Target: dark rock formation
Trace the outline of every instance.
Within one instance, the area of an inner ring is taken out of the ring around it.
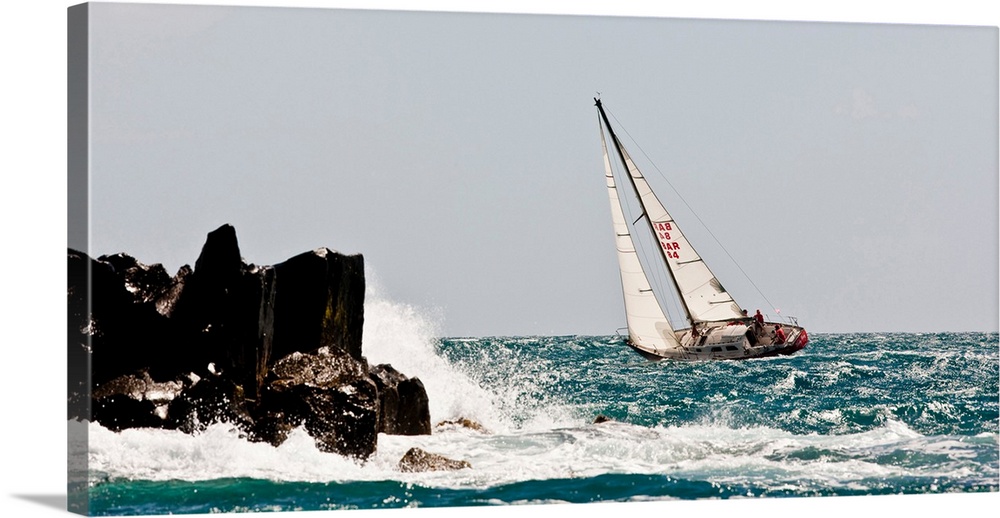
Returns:
[[[166,409],[164,427],[181,430],[187,433],[197,433],[216,423],[228,423],[236,425],[247,433],[254,428],[254,420],[252,416],[253,403],[247,400],[243,387],[227,377],[213,375],[205,378],[193,377],[192,381],[172,399]]]
[[[263,396],[269,407],[282,409],[281,415],[273,415],[269,424],[285,431],[300,424],[315,438],[317,446],[320,450],[364,458],[375,451],[378,429],[380,393],[368,374],[367,363],[364,359],[358,360],[339,351],[333,351],[328,347],[322,347],[314,354],[293,353],[280,360],[272,367]]]
[[[431,434],[428,398],[422,382],[417,378],[408,378],[388,364],[381,364],[371,368],[370,374],[382,396],[379,411],[379,432],[395,435],[424,435]]]
[[[281,317],[275,319],[273,353],[278,358],[299,350],[300,344],[308,343],[343,351],[356,359],[361,359],[364,296],[365,292],[363,259],[361,255],[345,256],[324,248],[304,253],[273,266],[279,285],[275,299],[275,306]]]
[[[598,414],[595,418],[593,422],[594,424],[598,424],[606,422],[611,422],[614,420],[609,417],[603,414]]]
[[[116,273],[118,279],[124,282],[125,289],[131,293],[134,303],[144,303],[155,302],[167,296],[172,288],[171,277],[161,264],[147,265],[140,263],[134,258],[128,255],[120,253],[112,256],[103,256],[97,259],[103,262],[109,264]],[[166,316],[170,315],[161,312]]]
[[[125,375],[114,379],[102,385],[93,392],[93,419],[100,422],[107,428],[114,431],[119,431],[126,428],[143,427],[165,427],[167,423],[167,408],[173,398],[179,394],[183,386],[180,382],[155,382],[145,371],[136,375]]]
[[[258,268],[244,263],[240,256],[234,228],[227,224],[210,233],[192,272],[179,281],[180,288],[174,290],[177,296],[173,304],[161,303],[163,307],[172,306],[169,318],[185,339],[176,343],[176,356],[182,360],[181,364],[172,363],[164,368],[163,376],[179,375],[192,367],[198,376],[207,376],[208,365],[212,364],[216,372],[223,372],[252,396],[257,394],[269,357],[268,342],[262,335],[268,331],[261,326],[269,320],[261,316],[273,312],[273,304],[263,293],[267,278]]]
[[[466,428],[483,433],[491,433],[479,423],[467,418],[461,417],[443,421],[436,425],[436,428],[459,427]]]
[[[427,394],[420,379],[407,377],[385,364],[370,369],[361,349],[365,285],[362,255],[346,256],[322,247],[273,266],[248,265],[241,257],[234,227],[225,225],[210,233],[193,269],[186,265],[171,278],[160,264],[146,265],[123,253],[93,259],[80,252],[68,250],[68,342],[70,418],[94,420],[113,430],[135,427],[169,428],[195,433],[218,421],[236,425],[249,440],[280,444],[292,429],[301,426],[314,437],[321,450],[364,458],[375,451],[378,434],[429,434],[430,428]]]
[[[79,252],[70,251],[68,255],[68,359],[73,380],[78,384],[82,380],[90,380],[95,388],[119,376],[157,366],[146,350],[170,347],[175,338],[165,317],[157,312],[154,304],[142,302],[143,295],[137,295],[130,290],[128,269],[117,270],[112,262],[94,260]],[[117,261],[120,267],[128,260]],[[80,388],[87,392],[86,383]]]
[[[438,454],[430,453],[415,447],[407,451],[398,463],[399,471],[408,472],[443,471],[459,470],[472,467],[468,461],[462,460],[453,460]]]

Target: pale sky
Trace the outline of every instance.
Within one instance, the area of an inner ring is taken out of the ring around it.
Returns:
[[[341,218],[356,204],[343,190],[326,189],[330,203],[310,205],[310,196],[277,197],[254,210],[233,210],[232,192],[250,192],[246,185],[209,196],[186,193],[168,207],[154,196],[94,214],[103,253],[123,251],[176,268],[195,259],[207,232],[224,221],[236,224],[246,259],[263,265],[320,245],[365,255],[393,300],[441,311],[443,334],[608,333],[623,324],[592,96],[596,91],[733,254],[770,300],[814,331],[998,329],[998,302],[996,6],[981,0],[930,2],[859,0],[816,2],[713,0],[694,2],[523,0],[420,0],[415,3],[386,0],[214,0],[212,4],[320,5],[454,10],[985,25],[994,29],[821,25],[808,37],[797,23],[644,21],[613,33],[596,20],[570,23],[547,15],[538,32],[454,30],[435,39],[410,36],[408,49],[388,25],[293,31],[277,26],[253,27],[230,51],[217,46],[212,62],[194,56],[186,67],[217,71],[212,82],[159,81],[169,64],[166,35],[149,33],[143,48],[118,45],[122,60],[138,50],[154,62],[129,79],[116,72],[129,94],[118,101],[119,132],[138,139],[173,130],[175,141],[114,147],[107,142],[101,165],[111,176],[116,154],[136,176],[190,178],[188,171],[244,170],[243,179],[272,178],[278,162],[289,179],[284,190],[271,180],[255,189],[283,195],[360,178],[403,191],[368,196],[363,217]],[[0,256],[0,313],[6,334],[6,375],[0,378],[5,412],[28,424],[3,427],[8,465],[0,507],[17,516],[65,516],[65,384],[39,382],[39,372],[66,373],[64,312],[66,224],[66,8],[76,2],[41,0],[0,5],[5,181],[1,209],[6,250]],[[956,508],[995,507],[998,493],[905,497],[888,505],[877,499],[808,499],[776,499],[756,506],[788,515],[801,511],[839,515],[880,510],[931,516]],[[723,188],[762,195],[776,181],[797,194],[793,213],[749,208],[745,201],[711,201]],[[804,245],[780,256],[744,237],[755,227],[792,235]],[[710,256],[711,246],[692,236],[727,288],[750,309],[762,303]],[[248,152],[236,134],[264,131],[264,119],[285,135]],[[184,144],[181,134],[210,128],[222,146]],[[427,175],[450,171],[439,195],[431,183],[403,185],[408,175]],[[627,509],[641,516],[661,516],[683,502]],[[452,234],[423,230],[430,219],[465,224]],[[475,194],[473,186],[508,188],[493,175],[523,180],[516,189]],[[245,99],[268,99],[271,111],[239,109]],[[451,274],[472,265],[480,269],[474,285]],[[347,50],[317,45],[337,34],[353,44]],[[222,32],[189,42],[202,56],[210,38],[221,44]],[[233,124],[186,124],[233,113]],[[237,57],[240,49],[271,48],[257,59]],[[423,197],[422,202],[391,209],[376,200],[406,201]],[[579,512],[574,507],[546,506],[545,516]],[[594,27],[571,41],[570,25]],[[351,74],[321,75],[354,62]],[[173,102],[172,110],[153,109],[156,98]],[[245,79],[228,91],[224,76]],[[238,66],[255,66],[275,73],[262,75]],[[444,242],[457,259],[438,253]],[[420,53],[438,40],[437,54]],[[279,71],[298,72],[280,83]],[[226,35],[247,30],[232,24]],[[213,96],[194,100],[191,91]]]
[[[126,252],[147,263],[162,262],[171,273],[196,259],[207,233],[225,222],[235,225],[245,260],[270,265],[319,246],[363,255],[386,296],[436,316],[443,336],[612,334],[624,321],[593,97],[599,92],[606,106],[771,302],[813,332],[998,330],[997,28],[993,27],[706,20],[595,16],[369,11],[307,8],[92,4],[91,9],[91,254]],[[727,289],[750,311],[774,312],[652,169],[646,170],[664,202]]]

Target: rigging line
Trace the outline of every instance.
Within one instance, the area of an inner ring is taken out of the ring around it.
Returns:
[[[634,251],[641,264],[645,264],[644,273],[648,284],[658,305],[667,317],[671,326],[675,328],[675,323],[685,319],[677,316],[684,314],[678,306],[679,302],[676,297],[671,295],[673,283],[666,278],[663,267],[656,267],[658,262],[650,258],[651,253],[649,239],[643,239],[649,232],[642,232],[636,233],[629,231]],[[637,200],[627,195],[623,198],[620,192],[616,189],[620,203],[628,218],[632,217],[637,209],[632,206]],[[613,175],[621,176],[629,173],[619,164],[612,161]],[[640,203],[641,215],[632,223],[633,227],[646,214]]]
[[[646,159],[658,173],[702,226],[712,237],[718,245],[723,250],[733,263],[756,290],[758,293],[771,308],[776,307],[768,299],[735,259],[704,222],[678,191],[641,147],[638,143],[628,132],[628,131],[612,113],[611,116],[616,122]]]
[[[662,311],[666,314],[673,327],[674,315],[679,312],[675,302],[665,287],[664,273],[661,268],[655,267],[658,263],[650,256],[655,252],[651,252],[649,240],[644,238],[645,233],[640,232],[638,236],[633,233],[633,244],[641,258],[641,262],[646,265],[644,271],[648,285]],[[629,202],[629,212],[634,214],[631,204]],[[632,225],[642,219],[641,214]]]
[[[672,328],[676,328],[678,322],[686,321],[683,310],[679,306],[679,302],[673,282],[669,279],[666,270],[666,265],[658,260],[660,256],[657,249],[658,244],[652,243],[652,239],[647,232],[640,232],[634,241],[640,251],[645,266],[646,277],[659,305],[667,317]]]

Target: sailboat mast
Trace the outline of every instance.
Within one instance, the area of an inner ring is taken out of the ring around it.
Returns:
[[[595,102],[606,129],[610,136],[617,155],[627,173],[628,179],[633,191],[643,207],[643,213],[642,217],[646,220],[651,235],[655,236],[656,232],[652,222],[647,214],[636,184],[622,150],[620,142],[611,125],[603,108],[602,101],[598,98],[594,98]],[[681,305],[684,309],[687,318],[693,329],[695,322],[689,309],[683,298],[682,294],[678,291],[678,295],[681,300]],[[671,268],[666,268],[676,290],[678,285],[675,275]],[[657,247],[664,264],[667,264],[668,260],[662,247]]]

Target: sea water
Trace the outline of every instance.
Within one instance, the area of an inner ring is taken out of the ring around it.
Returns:
[[[422,380],[429,394],[432,424],[463,417],[478,423],[483,430],[445,424],[426,436],[378,436],[378,452],[364,463],[319,451],[305,431],[297,430],[279,447],[243,441],[229,425],[216,425],[196,436],[171,431],[134,429],[116,433],[89,423],[88,475],[92,514],[115,515],[354,509],[710,499],[806,497],[998,491],[1000,353],[997,333],[885,334],[812,334],[808,348],[794,356],[738,361],[696,362],[650,362],[633,352],[617,336],[438,338],[433,320],[410,307],[375,298],[367,302],[363,352],[371,364],[386,363]],[[472,464],[470,469],[406,474],[396,466],[405,452],[413,446]],[[599,414],[612,421],[593,423]]]

